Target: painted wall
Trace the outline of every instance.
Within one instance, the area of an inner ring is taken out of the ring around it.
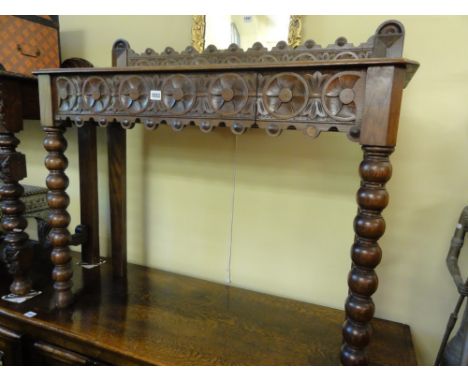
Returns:
[[[251,131],[239,138],[221,129],[209,135],[192,128],[178,135],[166,127],[150,133],[138,126],[128,133],[128,240],[130,261],[237,286],[342,309],[347,290],[346,279],[350,264],[349,251],[353,238],[352,222],[356,212],[355,193],[359,185],[357,170],[362,155],[359,146],[348,141],[344,135],[324,134],[314,141],[296,132],[287,132],[278,138],[270,138],[260,131]],[[454,306],[457,296],[444,263],[451,236],[462,207],[467,203],[468,123],[468,86],[468,50],[463,48],[468,31],[468,17],[397,17],[406,26],[405,56],[419,61],[422,66],[404,93],[398,148],[392,156],[394,175],[388,186],[391,198],[389,209],[384,212],[388,229],[381,243],[385,253],[378,271],[381,285],[375,295],[376,316],[407,323],[412,327],[419,361],[425,365],[433,362],[449,313]],[[104,17],[62,16],[61,21],[62,57],[82,56],[98,66],[110,66],[110,49],[116,38],[125,37],[137,52],[149,46],[160,52],[167,44],[180,51],[190,44],[191,17],[185,16]],[[344,34],[354,43],[364,42],[387,17],[306,16],[304,28],[305,37],[325,46]],[[46,172],[43,166],[44,153],[38,143],[43,138],[38,123],[30,121],[19,137],[28,159],[29,183],[42,184]],[[102,252],[108,253],[109,219],[106,176],[106,146],[104,130],[99,130],[100,207]],[[76,132],[73,128],[67,133],[69,140],[71,212],[74,226],[79,223]],[[468,256],[465,249],[462,255],[465,270]]]

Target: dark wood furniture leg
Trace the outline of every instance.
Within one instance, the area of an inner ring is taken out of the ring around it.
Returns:
[[[49,171],[46,181],[48,189],[48,203],[51,210],[49,217],[49,224],[51,228],[49,235],[49,240],[52,246],[51,258],[54,265],[52,276],[54,283],[55,296],[54,297],[54,305],[59,308],[63,308],[71,304],[73,296],[71,290],[72,283],[71,279],[73,274],[71,264],[71,256],[69,246],[71,237],[68,228],[70,221],[70,216],[67,210],[69,203],[69,197],[65,191],[69,183],[68,178],[64,172],[68,165],[68,161],[64,154],[67,147],[67,140],[64,138],[65,126],[45,126],[44,129],[46,136],[44,140],[44,146],[48,153],[45,162],[46,167]]]
[[[22,130],[23,109],[21,85],[16,80],[1,77],[0,82],[0,176],[4,183],[0,188],[2,215],[2,226],[6,234],[4,239],[5,247],[2,256],[13,279],[10,289],[11,293],[18,295],[26,295],[32,287],[28,272],[33,258],[31,248],[27,246],[28,236],[24,231],[27,226],[27,221],[23,214],[25,210],[24,203],[19,199],[23,195],[24,189],[18,182],[26,177],[26,163],[25,156],[15,150],[20,141],[15,137],[15,133]]]
[[[366,348],[370,341],[371,331],[370,321],[374,314],[374,305],[371,296],[376,290],[378,285],[378,279],[374,269],[381,262],[382,252],[378,242],[385,230],[385,222],[381,214],[382,210],[388,205],[389,195],[385,188],[386,183],[390,178],[393,170],[388,158],[393,151],[393,147],[363,146],[364,158],[360,165],[361,186],[357,193],[357,200],[359,207],[358,213],[354,221],[355,240],[351,250],[353,265],[348,277],[349,293],[345,306],[347,319],[343,327],[343,334],[344,342],[341,352],[341,362],[345,365],[363,365],[368,364],[368,358],[366,354]]]
[[[107,126],[108,146],[109,185],[110,208],[111,216],[111,247],[113,270],[114,276],[118,278],[125,278],[127,267],[127,240],[126,217],[126,130],[116,123],[111,123]]]
[[[96,124],[91,122],[86,122],[83,127],[78,127],[79,168],[80,178],[80,194],[81,224],[87,227],[87,239],[82,245],[82,261],[89,264],[96,264],[100,262],[99,241],[99,214],[98,191],[97,158],[96,133]]]

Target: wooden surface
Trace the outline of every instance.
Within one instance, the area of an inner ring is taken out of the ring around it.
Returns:
[[[75,254],[73,262],[75,268],[73,291],[78,294],[74,306],[64,310],[51,310],[52,289],[46,277],[42,282],[47,286],[42,295],[20,305],[0,301],[0,324],[16,331],[26,332],[40,344],[33,347],[49,350],[56,355],[64,351],[52,349],[67,349],[75,357],[86,356],[103,363],[118,364],[198,365],[338,365],[341,340],[341,326],[344,316],[342,311],[231,287],[129,264],[127,283],[116,283],[112,278],[111,263],[92,270],[79,270],[76,265],[80,255]],[[409,327],[389,321],[373,319],[374,334],[369,348],[370,364],[416,365]],[[0,290],[3,294],[9,292],[5,278],[0,278]],[[22,314],[32,310],[38,315],[30,320]]]

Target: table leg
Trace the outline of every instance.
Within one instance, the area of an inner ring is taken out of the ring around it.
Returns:
[[[16,151],[19,141],[12,132],[0,132],[0,177],[4,183],[0,188],[2,215],[2,226],[6,234],[4,240],[5,245],[3,253],[4,259],[10,273],[13,277],[13,281],[10,287],[11,293],[18,295],[26,295],[31,289],[31,281],[29,277],[29,272],[32,260],[32,252],[31,248],[27,246],[28,236],[24,231],[27,226],[27,221],[24,216],[25,208],[24,204],[20,199],[24,191],[23,187],[17,182],[26,177],[26,164],[24,155]]]
[[[81,245],[82,251],[82,261],[89,264],[98,264],[100,260],[99,243],[99,214],[98,191],[97,160],[96,123],[88,122],[81,127],[78,127],[79,168],[80,176],[80,196],[81,224],[87,226],[87,240]]]
[[[364,158],[360,165],[361,186],[357,193],[357,200],[359,207],[358,213],[354,221],[355,240],[351,250],[353,265],[348,277],[349,293],[345,306],[347,318],[343,326],[343,345],[341,349],[341,362],[345,365],[364,365],[368,364],[366,349],[371,337],[371,327],[370,322],[374,314],[374,305],[371,296],[376,290],[378,285],[378,279],[374,269],[380,262],[382,254],[378,241],[385,231],[385,222],[381,213],[388,203],[389,196],[385,188],[386,183],[390,178],[393,170],[388,158],[393,151],[393,147],[363,146]]]
[[[116,123],[112,123],[107,126],[108,144],[109,187],[110,206],[111,218],[111,247],[113,270],[114,276],[118,278],[126,278],[127,255],[126,204],[126,130]]]
[[[48,221],[51,228],[49,235],[49,240],[52,247],[51,257],[54,267],[52,274],[55,292],[54,299],[54,305],[59,308],[63,308],[70,305],[73,299],[71,290],[72,284],[72,277],[71,256],[69,247],[70,239],[70,234],[68,230],[68,226],[70,222],[70,216],[67,210],[69,203],[69,197],[65,191],[69,183],[68,178],[64,172],[68,165],[68,161],[64,154],[67,147],[67,142],[64,136],[65,127],[61,126],[45,126],[44,129],[46,136],[44,140],[44,146],[48,153],[45,162],[46,167],[49,171],[46,181],[48,189],[48,205],[51,210]]]

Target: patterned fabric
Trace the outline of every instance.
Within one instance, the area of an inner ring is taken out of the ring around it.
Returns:
[[[1,33],[0,42],[0,62],[4,67],[8,71],[29,75],[35,70],[43,68],[55,68],[60,66],[59,49],[58,30],[51,27],[17,17],[13,16],[0,16],[0,29]],[[43,19],[50,19],[46,15]]]

